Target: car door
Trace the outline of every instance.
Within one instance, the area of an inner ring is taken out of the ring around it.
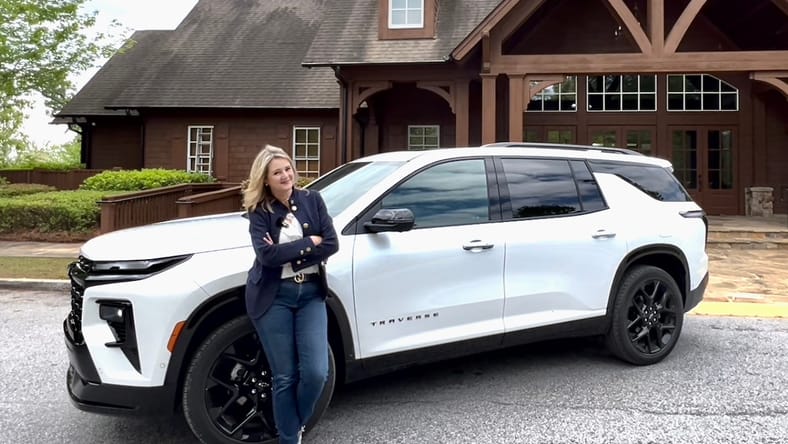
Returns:
[[[627,250],[626,241],[618,233],[617,222],[613,218],[586,163],[579,160],[524,158],[502,158],[498,164],[502,183],[503,218],[508,221],[500,225],[506,237],[505,277],[506,306],[503,314],[506,333],[519,330],[604,315],[614,275]]]
[[[489,180],[487,171],[493,167],[489,158],[467,158],[433,164],[415,173],[388,192],[360,218],[361,224],[381,208],[409,208],[415,216],[415,227],[405,232],[360,233],[356,235],[353,253],[353,277],[357,327],[362,358],[493,335],[502,333],[504,239],[495,228],[501,213],[490,204],[498,189]]]

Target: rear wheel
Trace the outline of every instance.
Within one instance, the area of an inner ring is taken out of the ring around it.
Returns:
[[[684,314],[682,296],[679,288],[672,276],[662,269],[652,266],[640,265],[629,270],[620,284],[613,307],[611,325],[606,339],[608,347],[613,354],[625,361],[638,365],[647,365],[659,362],[671,352],[677,342],[681,332]]]
[[[273,417],[272,400],[272,376],[260,342],[248,317],[240,316],[225,324],[210,334],[200,346],[191,361],[185,378],[182,403],[185,418],[196,437],[203,443],[275,443],[278,435]],[[329,347],[329,374],[322,394],[315,408],[315,412],[306,425],[307,431],[312,428],[326,409],[330,401],[335,383],[335,364],[332,352]]]

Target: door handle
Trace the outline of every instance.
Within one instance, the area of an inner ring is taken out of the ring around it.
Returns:
[[[484,243],[480,240],[473,240],[463,245],[463,249],[467,251],[478,251],[490,249],[494,247],[494,244]]]
[[[603,229],[599,229],[591,236],[596,239],[601,239],[612,238],[616,236],[616,233]]]

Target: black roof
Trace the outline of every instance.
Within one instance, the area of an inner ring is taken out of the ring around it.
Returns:
[[[333,72],[328,68],[305,68],[300,65],[318,29],[326,2],[319,0],[200,0],[174,31],[139,31],[131,37],[137,43],[130,49],[113,57],[57,115],[61,117],[70,116],[119,114],[113,109],[128,108],[178,107],[221,108],[338,108],[339,91]]]

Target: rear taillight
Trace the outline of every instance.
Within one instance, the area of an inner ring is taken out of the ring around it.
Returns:
[[[688,218],[699,218],[703,220],[705,227],[706,231],[706,235],[705,240],[707,244],[708,240],[709,224],[705,211],[701,210],[690,210],[686,211],[682,211],[678,213],[683,217]]]

